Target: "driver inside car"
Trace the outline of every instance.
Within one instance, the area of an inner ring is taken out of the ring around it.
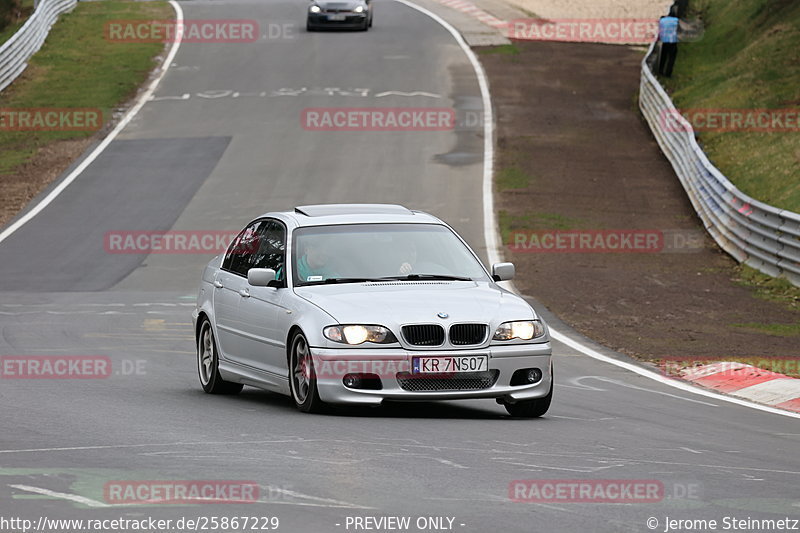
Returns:
[[[305,245],[304,253],[297,259],[297,276],[302,281],[318,281],[337,276],[331,264],[332,254],[328,248],[315,242],[310,242]]]

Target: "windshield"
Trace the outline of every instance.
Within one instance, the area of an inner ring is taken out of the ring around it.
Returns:
[[[486,280],[487,276],[481,265],[471,252],[453,232],[445,226],[432,224],[352,224],[348,225],[304,227],[294,231],[292,253],[292,267],[294,282],[296,286],[326,283],[337,283],[392,279],[433,279]]]

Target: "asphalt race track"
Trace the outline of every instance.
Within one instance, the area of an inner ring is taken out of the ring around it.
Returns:
[[[550,413],[540,420],[513,420],[493,401],[387,405],[378,409],[340,409],[334,415],[314,416],[298,413],[288,398],[249,388],[236,397],[205,395],[198,383],[190,315],[201,270],[210,254],[110,254],[107,232],[146,231],[234,232],[258,214],[309,203],[390,202],[428,211],[450,222],[485,256],[482,204],[483,129],[466,124],[454,131],[356,132],[308,131],[300,121],[304,109],[332,107],[447,107],[464,117],[482,110],[478,80],[465,54],[442,25],[407,6],[387,0],[375,0],[375,25],[369,32],[304,32],[304,1],[199,0],[181,3],[186,19],[258,19],[263,30],[271,24],[290,24],[291,32],[252,43],[184,43],[157,91],[122,134],[48,207],[0,244],[0,356],[77,355],[110,357],[112,372],[105,380],[0,380],[0,516],[67,518],[279,517],[279,532],[353,532],[352,517],[411,516],[412,531],[447,530],[448,526],[415,528],[418,517],[451,517],[451,530],[469,532],[648,531],[647,518],[657,518],[663,532],[665,518],[800,518],[800,427],[796,419],[685,392],[591,358],[554,342],[556,390]],[[114,480],[250,480],[260,485],[258,503],[116,506],[104,498],[103,486]],[[664,486],[657,501],[646,503],[518,503],[509,499],[509,484],[517,480],[652,480]]]

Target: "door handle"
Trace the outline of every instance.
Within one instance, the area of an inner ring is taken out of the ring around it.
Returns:
[[[223,288],[223,284],[218,280],[214,280],[213,282],[213,286],[216,288]]]
[[[250,294],[248,289],[242,289],[239,291],[239,295],[243,297],[248,298],[250,297]]]

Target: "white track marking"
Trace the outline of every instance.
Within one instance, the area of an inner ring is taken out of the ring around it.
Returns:
[[[85,505],[91,507],[110,507],[109,505],[102,502],[81,496],[72,494],[53,491],[47,489],[25,485],[9,485],[10,487],[25,491],[52,497],[55,498],[67,500]]]
[[[433,98],[441,98],[441,95],[426,92],[422,91],[404,92],[400,91],[387,91],[375,94],[376,99],[377,98],[394,95],[397,96],[425,96]]]
[[[717,404],[706,402],[672,394],[665,392],[629,384],[622,381],[601,376],[583,376],[574,380],[575,384],[580,384],[581,380],[586,379],[593,379],[623,387],[662,395],[690,402],[697,403],[713,407],[718,407]],[[604,391],[607,389],[597,389]]]
[[[162,70],[123,118],[117,125],[89,155],[61,182],[44,198],[40,202],[7,228],[0,235],[0,243],[6,239],[37,215],[63,192],[108,146],[117,136],[132,120],[152,95],[171,64],[180,46],[182,36],[179,32],[168,53],[167,57],[162,64]],[[183,20],[183,11],[175,0],[169,0],[176,14],[176,24],[180,25]]]
[[[257,444],[294,443],[303,442],[303,439],[296,437],[288,437],[283,439],[275,440],[235,441],[210,441],[188,442],[156,443],[128,444],[80,446],[66,447],[40,448],[0,450],[0,454],[11,453],[27,453],[46,452],[77,451],[111,449],[126,449],[131,448],[154,447],[189,446],[195,447],[201,445],[234,445]]]
[[[494,156],[494,136],[491,99],[486,74],[475,54],[455,27],[436,14],[407,0],[394,0],[428,16],[444,27],[453,37],[462,49],[472,65],[477,77],[481,93],[484,111],[484,139],[483,196],[484,236],[489,264],[500,262],[502,255],[498,247],[499,241],[494,211],[493,186],[492,180]],[[690,393],[774,414],[800,419],[800,414],[754,403],[702,389],[684,382],[669,378],[653,371],[629,362],[618,360],[600,353],[565,334],[550,327],[551,338],[585,355],[598,360],[630,371],[668,386]],[[511,282],[505,282],[505,288],[520,294]]]
[[[296,498],[318,502],[316,506],[344,508],[363,509],[373,509],[373,508],[339,500],[308,495],[292,490],[275,487],[266,487],[270,493],[275,492]],[[267,503],[282,503],[279,501],[273,501],[271,500]],[[298,502],[294,504],[303,504]],[[285,502],[291,504],[292,502]]]

